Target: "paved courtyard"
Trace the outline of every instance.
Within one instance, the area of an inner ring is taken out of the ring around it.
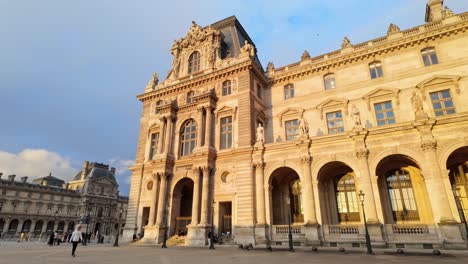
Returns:
[[[101,245],[78,246],[76,259],[71,257],[71,244],[66,244],[59,246],[49,247],[43,243],[24,243],[0,242],[0,264],[24,263],[33,264],[45,263],[49,264],[62,263],[117,264],[122,263],[129,264],[154,264],[158,263],[165,264],[194,263],[212,264],[249,263],[287,264],[304,263],[338,263],[342,264],[347,263],[440,263],[468,263],[468,252],[445,252],[444,256],[435,257],[431,256],[416,256],[394,255],[385,254],[381,251],[372,257],[361,253],[351,253],[347,254],[330,252],[315,253],[298,249],[295,253],[282,250],[276,250],[272,252],[268,252],[261,250],[255,250],[247,251],[238,249],[234,247],[218,247],[214,250],[209,250],[205,248],[195,248],[175,247],[164,249],[158,247],[142,246],[130,246],[126,245],[116,248],[109,244]]]

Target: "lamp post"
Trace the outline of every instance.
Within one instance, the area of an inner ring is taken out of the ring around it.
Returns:
[[[362,190],[360,190],[359,195],[363,212],[364,223],[365,229],[365,235],[367,251],[366,253],[370,255],[372,255],[373,254],[372,247],[368,230],[367,222],[366,217],[364,205],[364,201],[365,195]]]
[[[455,199],[456,203],[459,214],[461,220],[464,225],[465,229],[466,241],[468,244],[468,226],[463,210],[460,199],[461,197],[460,192],[460,188],[453,184],[452,189]]]
[[[113,246],[116,247],[120,246],[119,245],[118,243],[120,231],[120,220],[123,212],[123,208],[120,208],[119,216],[118,221],[117,232],[115,241]]]
[[[291,228],[291,224],[292,220],[290,202],[291,197],[289,193],[287,202],[288,216],[288,239],[289,251],[294,251],[293,244],[292,232]]]
[[[213,201],[212,209],[211,214],[211,235],[209,239],[210,239],[210,245],[209,249],[215,249],[214,244],[214,206],[215,202]]]

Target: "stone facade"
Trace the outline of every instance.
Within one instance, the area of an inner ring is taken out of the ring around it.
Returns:
[[[468,99],[468,13],[454,14],[442,8],[443,1],[428,1],[426,12],[426,24],[405,30],[391,23],[386,36],[356,45],[345,37],[341,49],[315,58],[305,51],[299,62],[278,68],[269,62],[265,73],[256,55],[256,47],[235,17],[231,17],[203,28],[193,23],[185,38],[175,41],[171,50],[174,56],[173,67],[163,82],[159,82],[156,73],[138,98],[143,104],[136,162],[133,167],[125,239],[130,240],[134,234],[144,233],[144,242],[160,243],[164,236],[186,235],[186,245],[203,245],[213,222],[216,234],[231,234],[235,242],[278,245],[287,242],[287,225],[290,220],[295,243],[304,244],[363,246],[364,240],[363,208],[366,213],[371,239],[375,246],[390,247],[465,247],[459,214],[451,188],[452,183],[462,187],[465,196],[468,173],[468,107],[465,103]],[[364,209],[360,201],[359,190],[364,192]]]
[[[95,235],[97,231],[109,239],[114,236],[119,224],[124,227],[128,202],[128,197],[118,196],[118,185],[114,178],[115,169],[103,164],[85,162],[82,170],[77,174],[73,180],[67,183],[51,175],[33,180],[33,183],[27,183],[27,177],[22,177],[20,181],[15,181],[15,175],[11,175],[4,179],[0,179],[0,231],[3,239],[17,238],[24,232],[30,240],[40,239],[45,240],[50,233],[54,231],[61,233],[74,230],[77,224],[83,224],[83,233],[88,226],[88,231]],[[88,225],[81,223],[80,219],[87,211],[91,215],[91,220]]]

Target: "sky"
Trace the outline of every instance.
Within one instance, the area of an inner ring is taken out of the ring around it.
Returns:
[[[0,0],[0,172],[33,178],[51,174],[68,181],[81,169],[84,160],[109,164],[117,168],[117,177],[122,194],[128,195],[130,174],[127,168],[134,163],[142,104],[135,97],[141,93],[155,71],[164,76],[171,64],[170,48],[174,40],[185,36],[193,20],[203,27],[232,15],[237,17],[257,47],[259,57],[264,68],[270,60],[278,67],[299,61],[304,49],[314,56],[339,49],[345,35],[355,44],[386,35],[389,23],[394,23],[404,30],[424,23],[426,0],[294,0],[287,1],[271,0],[239,0],[235,1],[213,0],[176,0],[170,1],[148,0],[85,0],[75,1],[53,0]],[[468,0],[444,0],[455,13],[468,12]]]

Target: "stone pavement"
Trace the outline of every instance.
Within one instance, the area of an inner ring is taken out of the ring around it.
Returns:
[[[333,252],[329,250],[323,250],[319,253],[314,253],[309,250],[299,249],[294,252],[289,252],[285,250],[276,250],[269,252],[262,250],[241,250],[235,247],[219,246],[214,250],[203,248],[174,247],[162,250],[159,246],[135,246],[123,245],[117,248],[109,244],[100,245],[92,244],[78,247],[76,259],[71,257],[71,244],[64,244],[60,246],[49,247],[44,243],[31,242],[27,243],[0,242],[0,264],[52,264],[75,263],[98,264],[159,264],[179,264],[183,263],[224,264],[233,263],[237,264],[250,263],[260,264],[265,263],[271,264],[322,263],[333,264],[358,263],[362,264],[369,263],[403,263],[407,264],[418,263],[468,263],[468,254],[464,251],[453,252],[443,251],[444,256],[419,256],[389,255],[379,250],[375,256],[368,256],[360,252],[346,254]]]

